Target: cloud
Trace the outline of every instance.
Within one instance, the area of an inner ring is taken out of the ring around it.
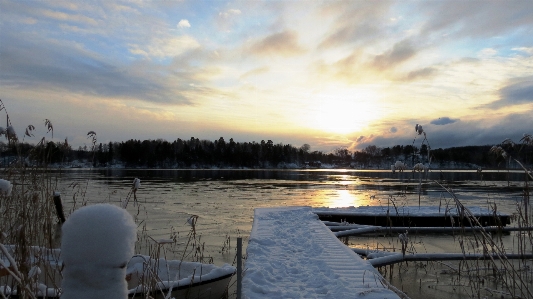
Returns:
[[[223,11],[219,12],[219,13],[215,20],[216,23],[218,28],[219,29],[223,31],[229,31],[234,24],[235,24],[238,19],[237,17],[241,15],[242,14],[241,10],[233,8],[234,9],[230,9]]]
[[[430,123],[434,125],[446,125],[454,123],[460,120],[458,119],[452,119],[448,117],[440,117],[440,118],[433,120]]]
[[[477,54],[477,56],[483,59],[485,59],[495,57],[498,55],[498,50],[497,50],[493,48],[487,48],[480,50]]]
[[[410,40],[403,40],[393,45],[391,48],[379,55],[369,55],[365,48],[355,48],[347,55],[335,61],[327,60],[321,60],[314,62],[313,68],[315,76],[322,76],[324,80],[331,80],[332,77],[336,79],[348,82],[352,84],[356,83],[382,81],[385,79],[389,80],[412,81],[430,78],[438,73],[436,67],[427,67],[413,71],[405,75],[397,75],[390,71],[399,65],[406,62],[417,54],[417,51]]]
[[[238,9],[229,9],[227,10],[219,13],[219,16],[225,19],[231,18],[237,15],[240,15],[241,13],[242,12]]]
[[[405,81],[412,81],[422,79],[432,78],[437,72],[437,70],[433,67],[426,67],[424,68],[409,72],[404,78]]]
[[[409,40],[404,40],[397,43],[388,51],[380,55],[375,56],[373,62],[373,66],[379,69],[383,69],[392,68],[397,65],[409,59],[415,55],[416,51]]]
[[[93,18],[82,15],[76,14],[70,14],[46,9],[41,11],[41,16],[42,16],[59,21],[63,21],[79,23],[83,23],[89,25],[97,25],[98,21]]]
[[[324,5],[320,8],[320,15],[324,16],[336,16],[335,21],[331,24],[326,36],[318,45],[318,49],[324,49],[353,44],[364,44],[381,35],[384,30],[383,22],[389,18],[388,12],[392,3],[388,1],[326,1]]]
[[[525,53],[531,55],[533,55],[533,47],[520,47],[516,48],[512,48],[513,51],[516,51]]]
[[[515,140],[521,139],[523,133],[529,133],[533,124],[533,120],[526,113],[506,116],[502,118],[495,118],[486,124],[484,120],[459,121],[443,126],[425,126],[426,134],[432,149],[476,145],[486,145],[497,144],[508,138]],[[420,146],[422,139],[409,129],[407,134],[384,134],[371,139],[365,140],[357,144],[357,148],[360,150],[369,145],[375,145],[379,147],[391,147],[397,145],[409,145],[413,144],[413,137],[416,137],[414,146]]]
[[[525,113],[516,113],[507,115],[503,117],[496,117],[489,120],[463,121],[454,123],[447,126],[442,126],[432,132],[428,132],[428,138],[431,142],[432,148],[461,146],[474,145],[486,145],[497,144],[509,137],[516,142],[523,136],[523,133],[530,133],[533,122],[528,112]]]
[[[382,72],[377,72],[375,68],[373,68],[372,63],[367,60],[365,60],[366,56],[362,49],[356,48],[351,53],[346,56],[334,61],[320,60],[313,62],[310,68],[311,70],[310,75],[316,77],[316,80],[325,81],[341,81],[349,84],[350,85],[354,84],[373,83],[377,80],[384,81],[382,80],[388,76]]]
[[[523,1],[514,1],[512,5],[504,1],[489,1],[480,6],[478,2],[472,1],[464,1],[451,3],[446,1],[438,2],[421,2],[415,10],[421,14],[427,16],[427,20],[420,30],[423,35],[440,34],[444,33],[451,37],[474,37],[479,38],[500,36],[504,32],[517,30],[533,25],[533,20],[530,13],[525,13],[533,11],[533,2],[525,0]]]
[[[473,106],[499,100],[483,107],[504,107],[532,102],[528,95],[533,94],[533,78],[509,78],[531,76],[531,29],[533,25],[531,0],[513,1],[513,5],[490,1],[481,6],[477,3],[419,2],[385,1],[249,2],[221,2],[143,1],[87,3],[66,1],[34,2],[1,0],[0,58],[0,84],[5,98],[21,104],[27,98],[26,106],[38,111],[49,102],[58,102],[64,99],[81,99],[89,105],[94,99],[101,103],[121,103],[128,107],[173,113],[169,118],[186,119],[203,134],[201,127],[207,122],[217,123],[217,135],[228,136],[221,128],[237,128],[253,140],[260,131],[264,140],[277,138],[279,131],[301,134],[313,123],[300,117],[311,99],[329,95],[333,98],[357,98],[352,91],[360,86],[369,90],[380,108],[375,110],[376,122],[346,136],[337,135],[331,142],[337,147],[358,140],[359,144],[382,141],[381,146],[413,144],[413,118],[429,125],[425,128],[432,146],[456,146],[468,143],[490,141],[491,136],[508,134],[508,128],[525,128],[513,119],[502,121],[503,115],[523,106],[495,111],[488,109],[471,111]],[[309,133],[301,143],[312,143],[314,137],[323,133]],[[263,123],[278,125],[266,133],[260,129],[271,126]],[[122,130],[118,126],[108,125],[109,130]],[[379,131],[382,137],[369,137]],[[486,121],[470,122],[483,117]],[[295,125],[297,129],[279,123]],[[491,57],[478,54],[496,54]]]
[[[188,90],[172,90],[182,86],[169,83],[172,78],[163,77],[162,72],[149,71],[153,66],[143,63],[128,65],[122,65],[116,62],[112,63],[74,43],[47,40],[37,36],[24,39],[15,38],[11,33],[0,32],[0,39],[6,42],[0,48],[0,56],[2,60],[0,67],[0,83],[6,88],[15,88],[22,85],[26,90],[61,90],[65,92],[77,94],[97,95],[106,98],[139,99],[143,101],[163,103],[190,104],[189,97],[185,95]]]
[[[338,47],[336,46],[341,46],[346,43],[354,42],[363,40],[367,39],[371,36],[379,31],[375,24],[369,23],[364,23],[357,26],[348,26],[340,28],[319,44],[318,48],[320,49]],[[360,39],[356,38],[360,36]]]
[[[533,118],[531,118],[530,111],[521,113],[515,113],[503,116],[499,115],[487,118],[482,118],[475,120],[463,120],[454,122],[447,125],[426,126],[425,131],[432,149],[476,145],[490,145],[499,144],[508,137],[517,143],[524,133],[533,133]],[[362,142],[357,144],[357,149],[362,149],[368,145],[375,145],[379,147],[390,147],[396,145],[411,145],[415,136],[415,146],[420,146],[422,139],[414,133],[414,130],[398,130],[407,133],[403,134],[383,134],[371,139],[367,139]],[[409,122],[405,122],[400,128],[409,128],[412,124]]]
[[[500,92],[502,96],[507,102],[512,103],[526,103],[533,102],[533,77],[531,77],[522,79],[517,82],[503,88]]]
[[[241,79],[245,79],[244,78],[258,75],[266,73],[270,70],[268,67],[259,67],[246,72],[242,75],[240,77]]]
[[[27,17],[20,20],[23,24],[33,25],[37,23],[37,19],[31,17]]]
[[[305,51],[298,43],[298,36],[295,32],[289,31],[282,31],[284,32],[275,33],[264,38],[254,43],[250,46],[248,51],[253,54],[257,55],[268,56],[276,55],[283,56],[292,56],[300,54]]]
[[[516,78],[513,80],[506,86],[500,89],[499,92],[501,98],[487,105],[488,108],[501,108],[507,106],[518,105],[522,104],[533,103],[533,77],[525,77],[523,78]]]
[[[184,19],[180,20],[177,26],[179,28],[190,28],[191,26],[188,20]]]
[[[177,56],[183,54],[183,53],[200,47],[200,44],[193,37],[186,35],[175,37],[154,37],[149,44],[129,44],[129,50],[131,54],[143,56],[147,58],[155,58],[162,59]]]

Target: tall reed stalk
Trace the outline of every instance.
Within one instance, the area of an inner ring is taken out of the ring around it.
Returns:
[[[53,173],[49,171],[47,162],[50,155],[46,150],[45,137],[33,149],[28,156],[23,156],[21,152],[21,143],[18,136],[11,125],[9,115],[2,101],[0,99],[0,111],[5,111],[7,129],[0,129],[8,142],[8,146],[14,154],[11,158],[11,163],[5,166],[1,173],[2,179],[9,181],[13,186],[10,194],[0,191],[0,250],[0,258],[4,272],[10,274],[0,277],[0,284],[16,291],[21,298],[34,298],[39,292],[39,285],[36,281],[39,277],[42,282],[51,285],[56,284],[60,279],[60,273],[47,263],[45,259],[54,252],[50,249],[58,246],[59,228],[58,220],[53,202],[53,198],[61,173]],[[24,137],[33,137],[34,125],[28,125]],[[50,121],[46,120],[45,125],[53,135],[53,127]],[[33,162],[41,161],[40,165]]]
[[[6,129],[0,127],[0,137],[4,135],[13,154],[9,157],[10,163],[1,170],[0,179],[10,183],[12,187],[10,193],[0,191],[0,284],[0,298],[6,298],[15,292],[19,298],[34,298],[43,296],[47,292],[43,288],[43,284],[56,290],[60,289],[62,266],[60,262],[60,242],[61,224],[56,213],[53,197],[62,181],[62,172],[48,168],[52,155],[47,139],[50,134],[53,139],[53,126],[50,120],[45,120],[45,135],[29,153],[23,154],[22,148],[25,137],[34,137],[35,126],[29,124],[21,141],[12,126],[4,103],[0,99],[0,112],[5,111]],[[137,191],[140,186],[140,180],[136,179],[128,193],[119,205],[126,209],[131,200],[136,211],[133,218],[138,225],[138,237],[135,247],[135,251],[147,257],[146,274],[142,279],[141,286],[143,290],[141,298],[151,298],[161,281],[157,274],[159,270],[159,260],[170,258],[205,263],[213,263],[213,258],[207,255],[201,236],[196,230],[198,216],[194,215],[189,218],[190,231],[185,237],[171,230],[169,238],[156,240],[151,237],[147,228],[148,214],[146,207],[137,201]],[[73,183],[68,186],[73,192],[72,200],[68,201],[69,213],[88,204],[87,191],[89,187],[89,179],[81,183]],[[95,131],[91,131],[86,135],[92,142],[93,162],[97,140]],[[67,140],[61,146],[69,148]],[[203,273],[193,273],[198,277]],[[169,298],[171,294],[163,294]],[[189,298],[195,298],[192,294]]]

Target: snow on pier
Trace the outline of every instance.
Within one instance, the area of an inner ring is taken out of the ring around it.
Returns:
[[[310,207],[282,207],[278,208],[256,208],[254,214],[254,220],[247,251],[247,257],[243,281],[243,298],[257,299],[264,298],[363,298],[369,299],[378,298],[399,298],[396,294],[387,288],[388,284],[369,262],[362,259],[342,242],[319,220]]]

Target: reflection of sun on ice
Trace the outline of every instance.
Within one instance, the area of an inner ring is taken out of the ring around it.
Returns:
[[[330,199],[331,201],[329,205],[330,208],[345,207],[354,206],[358,206],[360,205],[358,196],[357,195],[352,193],[348,190],[337,190],[336,193],[336,197],[334,194]]]
[[[366,192],[362,191],[346,189],[341,189],[337,190],[315,190],[311,196],[311,201],[307,200],[305,204],[314,207],[321,207],[338,208],[354,206],[354,207],[370,205],[373,202],[367,198],[370,196]]]

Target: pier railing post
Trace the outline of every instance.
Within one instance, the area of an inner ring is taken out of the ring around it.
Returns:
[[[238,237],[237,240],[237,299],[241,299],[242,287],[242,237]]]

